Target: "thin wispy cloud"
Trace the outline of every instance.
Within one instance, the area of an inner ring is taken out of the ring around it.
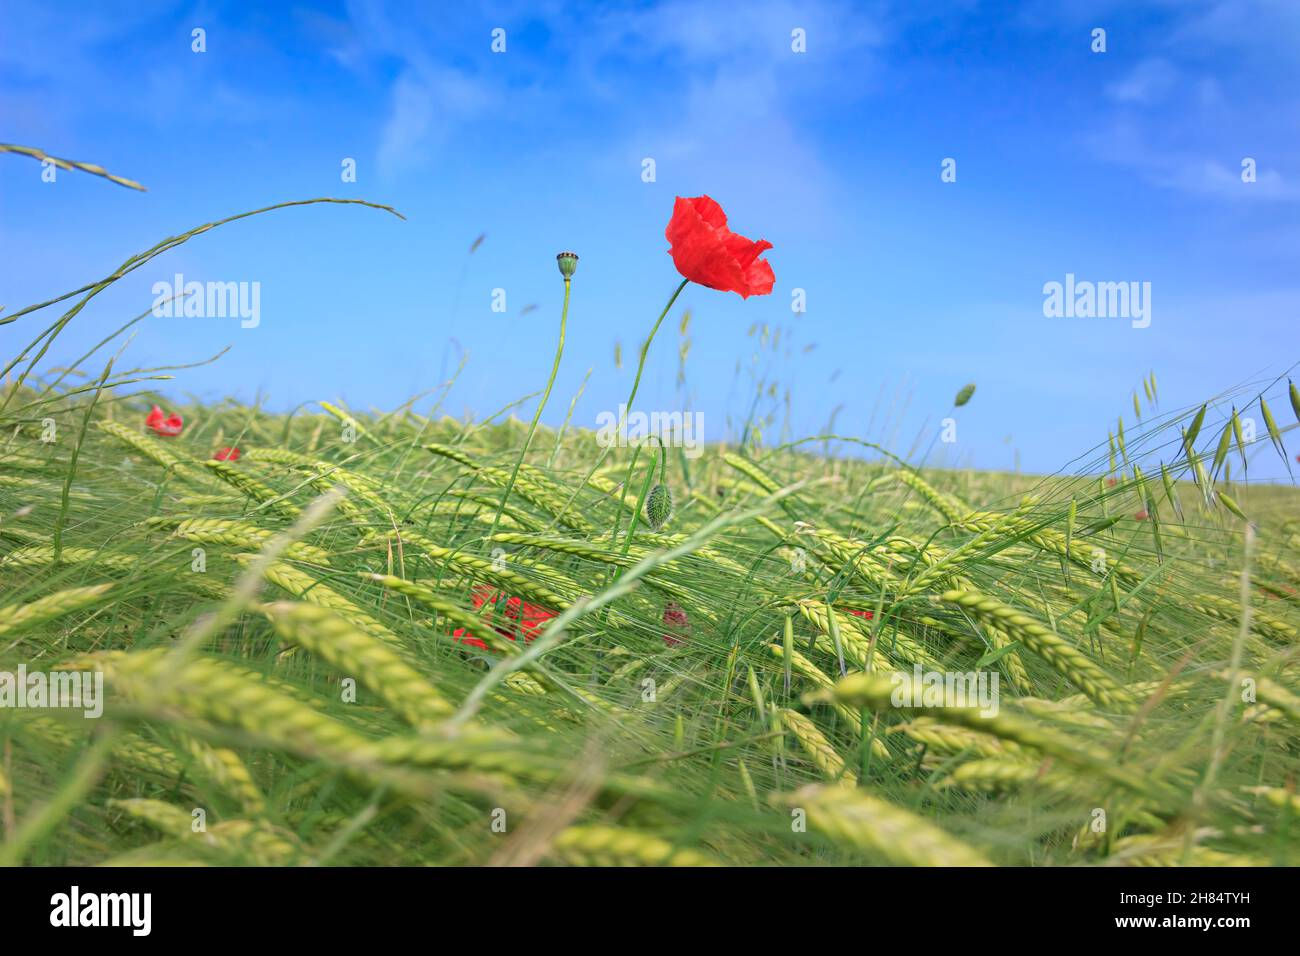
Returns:
[[[1178,70],[1164,58],[1154,58],[1143,61],[1120,81],[1110,84],[1106,89],[1107,95],[1117,102],[1124,104],[1151,105],[1160,101],[1173,89],[1179,78]]]
[[[382,169],[390,174],[429,163],[460,129],[531,117],[540,102],[563,97],[584,113],[608,111],[601,124],[625,138],[619,154],[650,141],[664,157],[707,157],[761,137],[774,160],[783,156],[809,176],[812,149],[798,137],[796,111],[835,84],[838,93],[868,95],[873,51],[883,43],[882,31],[867,9],[839,2],[793,3],[769,0],[748,5],[742,17],[724,3],[677,3],[630,5],[574,12],[561,5],[497,4],[489,14],[471,19],[452,13],[431,18],[386,4],[350,4],[348,29],[330,23],[331,55],[354,69],[367,69],[385,61],[396,64],[377,151]],[[541,36],[553,65],[544,78],[529,76],[539,53],[521,38]],[[490,29],[505,29],[506,54],[490,54]],[[792,51],[792,30],[803,30],[812,54],[801,56]]]

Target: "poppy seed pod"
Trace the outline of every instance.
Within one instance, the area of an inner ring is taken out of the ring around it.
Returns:
[[[575,273],[579,257],[575,252],[560,252],[556,257],[559,269],[563,277],[567,280]]]

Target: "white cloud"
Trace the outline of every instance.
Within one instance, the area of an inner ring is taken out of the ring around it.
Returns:
[[[1119,103],[1128,104],[1150,105],[1163,99],[1173,88],[1179,77],[1178,70],[1165,59],[1154,58],[1143,61],[1123,79],[1107,87],[1106,94]]]
[[[796,174],[781,179],[808,183],[818,175],[813,147],[799,132],[800,111],[811,96],[833,85],[837,99],[869,92],[870,53],[884,41],[876,10],[835,0],[757,0],[740,10],[730,3],[671,0],[651,6],[598,7],[575,14],[561,4],[498,4],[471,28],[450,16],[425,17],[405,7],[389,9],[382,4],[350,4],[350,25],[316,24],[333,38],[329,48],[333,58],[359,71],[379,60],[401,64],[391,87],[378,150],[381,170],[392,172],[425,163],[457,128],[494,108],[502,122],[527,121],[536,98],[555,92],[546,86],[560,84],[573,99],[613,110],[607,132],[619,138],[612,149],[620,161],[652,144],[656,155],[709,163],[721,155],[733,170],[737,153],[754,154],[754,144],[762,144],[764,165],[780,164]],[[489,25],[505,25],[512,42],[516,30],[534,27],[553,41],[544,50],[512,46],[502,58],[467,56],[464,40],[467,29],[480,29],[486,55]],[[522,66],[543,55],[549,58],[537,77],[524,81]],[[791,51],[791,30],[805,29],[809,53]],[[856,82],[843,84],[849,72]]]
[[[383,125],[377,154],[380,171],[387,175],[418,165],[449,138],[457,124],[472,116],[481,115],[499,99],[498,93],[457,70],[426,66],[404,70],[396,80],[390,94],[390,111]]]
[[[1300,39],[1300,5],[1290,0],[1191,0],[1178,4],[1161,2],[1168,27],[1148,37],[1146,58],[1104,90],[1109,109],[1102,110],[1087,142],[1098,158],[1133,169],[1144,181],[1159,187],[1224,202],[1294,202],[1300,198],[1300,171],[1292,162],[1300,142],[1293,124],[1279,123],[1277,117],[1290,114],[1300,102],[1285,75],[1295,72],[1294,50]],[[1257,160],[1256,182],[1243,182],[1241,163],[1247,156]]]
[[[1148,125],[1128,117],[1113,121],[1093,132],[1087,141],[1088,147],[1097,158],[1132,168],[1148,182],[1154,185],[1194,195],[1226,201],[1274,201],[1293,202],[1300,199],[1300,185],[1256,156],[1256,182],[1243,182],[1241,165],[1233,166],[1219,157],[1204,154],[1204,146],[1161,145],[1153,141]]]
[[[1241,168],[1233,169],[1215,160],[1199,158],[1164,157],[1151,168],[1152,179],[1159,184],[1197,194],[1232,200],[1258,200],[1291,201],[1300,200],[1300,187],[1294,182],[1286,180],[1274,169],[1257,170],[1255,183],[1243,183]]]

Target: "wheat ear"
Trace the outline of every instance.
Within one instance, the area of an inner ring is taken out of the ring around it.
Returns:
[[[454,707],[409,663],[388,643],[378,639],[328,608],[312,604],[281,602],[263,607],[278,634],[286,641],[303,647],[370,689],[416,728],[432,727],[454,711]]]
[[[991,596],[972,591],[946,591],[938,597],[939,601],[959,607],[986,623],[990,623],[1038,655],[1100,705],[1124,709],[1132,706],[1132,699],[1107,673],[1079,650],[1030,616],[1006,605]]]
[[[914,813],[854,788],[839,786],[808,786],[792,794],[778,795],[773,801],[788,808],[805,810],[809,826],[840,844],[855,848],[891,865],[911,866],[974,867],[990,866],[989,861],[969,845]]]
[[[707,855],[691,849],[675,847],[667,841],[653,836],[618,827],[594,825],[569,826],[554,839],[553,846],[556,854],[567,861],[578,865],[623,866],[709,867],[719,865]]]

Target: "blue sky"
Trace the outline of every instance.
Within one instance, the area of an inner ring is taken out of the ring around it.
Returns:
[[[0,156],[0,301],[12,311],[104,276],[131,254],[207,220],[288,199],[334,196],[392,203],[409,221],[354,207],[295,208],[225,227],[167,254],[93,301],[55,349],[66,359],[150,305],[152,283],[173,278],[261,283],[261,324],[244,330],[233,319],[146,319],[128,353],[137,365],[192,362],[233,346],[217,364],[180,373],[172,395],[264,397],[272,409],[323,398],[388,409],[437,384],[465,349],[469,363],[444,408],[484,416],[546,383],[563,289],[553,258],[563,248],[579,252],[563,368],[545,420],[558,425],[589,367],[593,373],[574,420],[588,426],[627,395],[637,346],[678,280],[662,237],[675,195],[709,194],[724,206],[736,231],[773,242],[774,294],[750,299],[690,286],[655,344],[638,404],[645,409],[700,409],[711,441],[748,413],[755,374],[791,393],[793,437],[818,434],[836,409],[836,430],[907,452],[920,432],[926,445],[962,383],[979,384],[946,461],[1051,472],[1098,443],[1152,368],[1167,411],[1285,372],[1297,357],[1300,268],[1300,5],[1289,0],[981,3],[750,2],[559,3],[83,4],[10,0],[0,41],[0,138],[101,165],[147,184],[145,195],[69,172],[46,184],[35,161]],[[1151,327],[1135,330],[1126,319],[1044,318],[1043,283],[1078,279],[1151,282]],[[0,328],[0,352],[9,357],[36,331],[37,315]],[[677,317],[692,310],[686,388],[677,386]],[[753,323],[782,329],[779,348],[759,351]],[[791,312],[792,289],[806,289],[807,312]],[[957,160],[957,182],[941,182],[941,161]],[[341,162],[356,159],[357,183],[341,182]],[[1241,182],[1242,158],[1256,160],[1257,181]],[[193,28],[206,30],[206,53],[191,52]],[[506,313],[490,310],[494,288],[506,289]],[[493,29],[506,30],[506,53],[491,52]],[[792,29],[806,31],[806,53],[791,51]],[[1106,53],[1091,52],[1096,27],[1106,29]],[[656,160],[656,182],[641,181],[644,158]]]

